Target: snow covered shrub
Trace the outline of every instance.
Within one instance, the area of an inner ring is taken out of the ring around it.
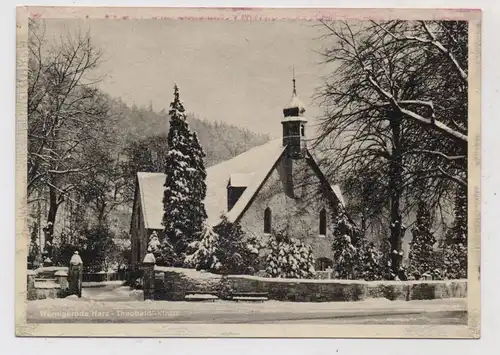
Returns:
[[[306,245],[301,241],[287,236],[279,232],[274,232],[269,242],[269,246],[270,252],[267,257],[266,262],[267,263],[266,272],[269,277],[286,278],[311,278],[315,277],[314,259],[311,247]]]
[[[227,274],[254,274],[257,266],[260,246],[256,237],[252,235],[246,235],[243,231],[238,223],[230,223],[225,216],[222,216],[221,221],[214,229],[219,236],[219,251],[217,255],[222,265],[220,272]]]
[[[358,240],[361,236],[361,231],[349,217],[344,207],[339,203],[333,217],[333,224],[334,222],[333,231],[334,237],[338,237],[348,235],[351,244],[356,245]]]
[[[213,229],[206,224],[198,240],[191,243],[188,248],[188,254],[185,260],[186,266],[200,269],[209,270],[215,273],[230,274],[254,274],[259,251],[259,247],[255,238],[246,236],[238,224],[231,223],[223,216],[221,222]]]
[[[357,269],[358,273],[358,278],[363,279],[367,281],[382,280],[384,279],[384,270],[382,254],[378,248],[372,242],[368,242],[363,238],[358,241],[357,250],[357,261],[358,265],[359,265]]]
[[[435,252],[433,247],[436,243],[436,239],[430,230],[432,223],[431,218],[431,214],[425,203],[421,202],[418,205],[415,225],[412,231],[413,237],[410,243],[410,249],[408,265],[408,273],[416,279],[418,280],[422,277],[428,278],[432,277],[436,268],[434,256]]]
[[[157,232],[153,231],[149,239],[148,246],[148,251],[152,252],[155,257],[157,265],[162,266],[170,266],[174,264],[176,257],[175,252],[172,246],[167,238],[160,238]]]
[[[339,205],[334,216],[334,240],[332,244],[332,249],[335,261],[334,268],[338,276],[343,279],[354,279],[377,280],[383,279],[383,262],[382,255],[375,245],[363,238],[360,230],[349,218],[343,206]]]
[[[210,225],[205,224],[200,235],[200,239],[192,242],[188,245],[187,254],[184,262],[186,266],[195,268],[198,270],[204,269],[205,270],[217,270],[221,268],[221,264],[217,257],[217,249],[219,246],[219,236],[214,231]]]
[[[334,268],[336,272],[338,277],[342,279],[353,279],[357,278],[358,255],[358,251],[351,242],[351,237],[345,233],[344,235],[336,236],[332,244],[333,255],[335,261]]]

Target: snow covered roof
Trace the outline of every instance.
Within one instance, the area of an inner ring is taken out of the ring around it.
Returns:
[[[227,216],[230,221],[234,221],[244,209],[284,150],[281,139],[277,139],[251,149],[231,159],[207,168],[207,194],[204,202],[208,218],[208,223],[213,225],[218,223],[222,214],[227,213],[227,184],[229,179],[236,178],[236,183],[247,188]],[[137,172],[144,223],[146,229],[163,229],[162,223],[163,213],[163,196],[165,177],[164,173],[155,173]]]
[[[231,174],[230,177],[229,182],[230,186],[235,187],[246,187],[249,185],[253,178],[254,174],[254,172],[250,172],[252,173],[241,173]]]
[[[332,185],[331,187],[333,191],[339,200],[342,205],[343,206],[345,207],[346,206],[341,190],[339,185]]]
[[[299,108],[299,112],[302,113],[306,112],[305,111],[305,106],[302,101],[298,98],[297,94],[294,91],[291,101],[286,105],[285,105],[284,109],[297,108]]]
[[[283,153],[285,149],[282,144],[282,139],[277,139],[251,149],[231,159],[207,168],[207,194],[204,202],[208,218],[207,222],[212,225],[218,224],[221,217],[224,213],[230,222],[237,220]],[[163,196],[165,177],[164,173],[155,173],[137,172],[144,223],[146,229],[163,229],[162,223],[163,213]],[[227,213],[227,185],[230,178],[232,186],[246,186],[245,190],[231,210]],[[344,201],[338,185],[332,185],[332,190],[343,205]]]

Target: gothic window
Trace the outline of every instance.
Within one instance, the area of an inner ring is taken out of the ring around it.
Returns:
[[[301,128],[301,136],[304,137],[305,135],[305,127],[302,123]]]
[[[326,235],[326,213],[325,209],[322,209],[320,212],[319,217],[320,221],[319,222],[319,234],[322,235]]]
[[[267,207],[264,212],[264,233],[271,233],[272,217],[272,213],[270,208],[268,207]]]

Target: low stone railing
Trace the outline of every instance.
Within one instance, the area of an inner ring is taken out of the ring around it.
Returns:
[[[228,280],[232,289],[241,292],[267,292],[270,299],[285,301],[311,302],[346,301],[358,301],[373,298],[385,298],[391,300],[417,300],[451,298],[467,298],[467,280],[419,281],[378,281],[319,279],[289,279],[269,278],[241,275],[229,275]]]
[[[240,275],[228,275],[226,281],[233,292],[266,292],[269,299],[284,301],[309,302],[359,301],[371,298],[385,298],[391,300],[417,300],[451,298],[467,298],[467,280],[454,280],[436,281],[432,280],[416,281],[373,281],[351,280],[317,279],[287,279]],[[177,301],[184,300],[188,291],[217,292],[221,285],[221,276],[207,272],[202,272],[191,269],[164,267],[158,267],[151,263],[145,266],[144,281],[144,299],[153,299]]]

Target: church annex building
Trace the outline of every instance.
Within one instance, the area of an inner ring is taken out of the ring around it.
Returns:
[[[222,215],[226,216],[230,222],[238,222],[246,233],[263,238],[267,238],[272,230],[287,230],[289,236],[302,240],[312,247],[316,263],[317,270],[323,270],[332,264],[333,258],[331,249],[332,239],[332,216],[337,206],[344,203],[339,187],[331,185],[325,177],[307,146],[306,141],[307,120],[304,115],[305,111],[304,106],[297,96],[294,82],[292,100],[283,110],[283,118],[281,122],[283,130],[282,138],[274,140],[249,150],[231,159],[207,168],[207,194],[204,202],[208,218],[207,222],[212,225],[217,225]],[[137,176],[131,224],[132,266],[137,266],[145,255],[149,237],[153,231],[162,234],[163,196],[165,177],[163,173],[138,172]]]

